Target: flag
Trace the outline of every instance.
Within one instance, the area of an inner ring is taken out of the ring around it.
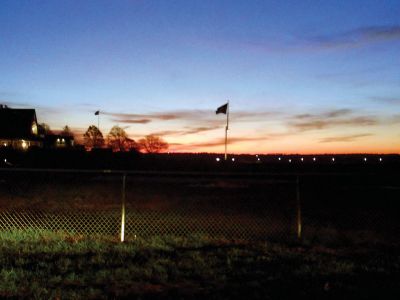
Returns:
[[[99,115],[100,111],[96,111],[95,114],[95,115]]]
[[[225,114],[227,113],[228,105],[228,103],[225,104],[217,108],[219,109],[216,110],[216,114],[222,113]]]

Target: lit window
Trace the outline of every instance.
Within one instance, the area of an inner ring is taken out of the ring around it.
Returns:
[[[32,134],[37,135],[38,133],[38,128],[36,123],[34,122],[33,121],[31,129],[32,133]]]

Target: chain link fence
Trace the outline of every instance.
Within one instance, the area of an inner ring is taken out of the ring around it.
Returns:
[[[88,235],[96,234],[120,237],[124,240],[159,235],[187,236],[197,234],[216,238],[258,240],[266,239],[283,241],[294,240],[323,241],[327,239],[361,239],[372,242],[378,239],[390,239],[400,232],[397,201],[400,197],[400,188],[393,176],[377,176],[373,174],[327,174],[203,173],[174,173],[74,170],[0,169],[0,230],[27,229],[43,229],[55,231],[65,231]]]

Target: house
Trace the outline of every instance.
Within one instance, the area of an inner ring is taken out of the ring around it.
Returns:
[[[43,147],[43,140],[44,136],[39,133],[39,127],[37,121],[35,109],[14,109],[4,105],[0,105],[0,147],[9,147],[21,150],[26,150],[31,147]]]
[[[69,148],[74,147],[74,138],[72,135],[54,134],[47,134],[44,139],[44,147],[47,148],[53,148],[51,149],[58,148]]]

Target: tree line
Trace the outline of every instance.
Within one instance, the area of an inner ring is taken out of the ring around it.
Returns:
[[[110,148],[116,152],[122,152],[134,150],[149,153],[159,153],[165,151],[169,148],[169,144],[160,137],[152,134],[148,135],[143,138],[136,141],[130,138],[124,129],[118,126],[113,126],[105,138],[97,126],[91,124],[83,136],[83,144],[85,148],[90,150],[96,148]],[[73,136],[73,133],[68,126],[65,126],[61,132],[61,135],[66,136]],[[47,124],[40,124],[41,129],[43,130],[45,134],[52,134],[52,132]]]
[[[90,149],[97,148],[101,148],[105,146],[110,148],[114,151],[128,151],[132,150],[143,151],[149,153],[157,153],[162,152],[168,149],[168,143],[164,141],[161,137],[154,135],[148,135],[141,139],[136,142],[136,141],[128,137],[126,131],[122,128],[118,126],[113,126],[105,139],[102,133],[95,125],[91,125],[87,130],[83,136],[84,138],[84,143],[85,147]]]

